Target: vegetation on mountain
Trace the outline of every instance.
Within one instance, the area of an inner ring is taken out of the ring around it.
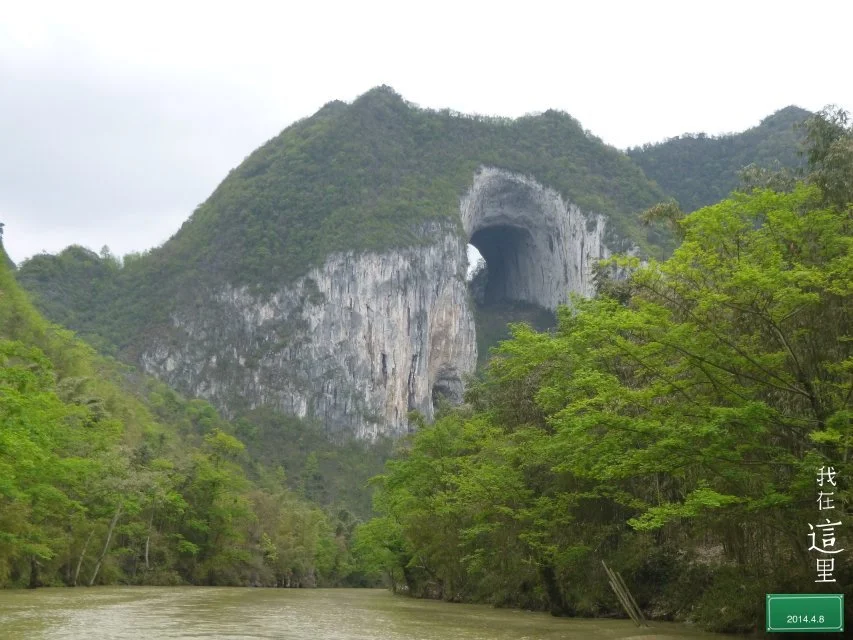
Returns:
[[[459,199],[470,186],[475,172],[481,165],[496,166],[534,177],[586,211],[608,215],[613,238],[631,239],[653,254],[661,238],[637,222],[636,213],[664,196],[623,153],[602,143],[567,114],[554,111],[514,119],[480,117],[416,108],[387,87],[378,87],[349,104],[331,102],[314,115],[291,126],[257,150],[228,175],[167,244],[143,254],[126,256],[122,263],[110,256],[72,247],[57,256],[39,255],[21,265],[18,278],[47,317],[133,360],[137,336],[168,324],[169,312],[179,303],[191,304],[211,288],[228,283],[268,292],[279,288],[318,265],[332,252],[378,250],[432,241],[422,233],[425,224],[437,221],[458,229]]]
[[[480,381],[469,388],[466,405],[421,428],[376,481],[378,517],[357,529],[355,548],[374,573],[414,595],[550,610],[560,615],[604,615],[620,611],[601,567],[601,559],[622,573],[641,607],[656,617],[692,620],[716,631],[749,631],[761,623],[766,593],[843,592],[853,597],[852,537],[848,529],[853,475],[853,171],[853,133],[843,113],[828,111],[808,120],[809,175],[788,192],[754,188],[681,218],[670,205],[657,210],[680,228],[683,242],[665,262],[615,258],[614,263],[634,269],[630,278],[617,286],[602,277],[600,296],[559,310],[557,330],[540,333],[525,325],[514,325],[512,339],[503,343]],[[816,538],[824,556],[810,548],[809,527],[839,521],[832,535]],[[817,559],[833,557],[832,582],[820,582]],[[837,475],[834,487],[817,476],[831,468]]]
[[[789,106],[767,117],[757,126],[740,133],[717,136],[709,136],[703,133],[678,136],[660,143],[648,144],[627,150],[628,156],[669,195],[675,198],[683,210],[688,212],[719,202],[739,186],[741,171],[750,166],[768,169],[796,169],[803,166],[804,160],[799,154],[803,140],[801,126],[811,114],[801,108]]]
[[[269,445],[247,419],[231,425],[203,400],[186,400],[164,385],[100,355],[69,332],[42,319],[15,282],[0,249],[0,586],[78,585],[116,583],[310,586],[364,583],[350,552],[350,537],[359,517],[344,506],[348,496],[340,484],[326,482],[333,464],[348,467],[348,483],[356,484],[374,470],[362,444],[337,450],[306,425],[292,425],[287,435],[302,434],[282,445],[276,467],[251,453]],[[281,459],[294,467],[281,468]]]
[[[469,188],[474,173],[480,165],[497,166],[537,178],[589,212],[608,214],[621,237],[644,237],[633,214],[661,195],[626,157],[587,132],[568,114],[552,111],[516,119],[475,117],[416,108],[387,87],[378,87],[348,105],[332,102],[313,116],[294,125],[250,155],[215,191],[167,246],[182,263],[201,264],[232,284],[283,283],[319,264],[330,252],[372,250],[422,242],[417,232],[421,223],[437,220],[456,221],[460,196]]]

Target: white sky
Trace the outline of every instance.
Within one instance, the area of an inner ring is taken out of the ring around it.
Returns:
[[[853,2],[728,0],[505,2],[308,1],[296,2],[82,1],[48,3],[0,0],[0,222],[5,222],[5,246],[15,261],[77,243],[96,249],[107,243],[117,255],[163,243],[243,157],[296,119],[307,116],[332,99],[349,100],[378,84],[389,84],[409,100],[425,106],[510,116],[554,108],[565,110],[609,144],[625,147],[694,131],[718,133],[742,130],[789,103],[816,110],[831,102],[853,109],[853,84],[849,79]]]

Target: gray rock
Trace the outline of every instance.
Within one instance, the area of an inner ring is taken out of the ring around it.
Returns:
[[[425,244],[375,253],[330,254],[324,265],[269,296],[255,296],[246,289],[227,286],[209,294],[201,307],[184,307],[172,315],[173,338],[148,345],[141,357],[142,368],[190,394],[206,398],[229,415],[265,404],[285,412],[322,421],[331,431],[345,431],[370,440],[380,434],[399,435],[408,431],[408,411],[417,410],[431,420],[438,396],[461,403],[464,377],[473,372],[477,359],[474,322],[466,282],[468,239],[481,251],[489,266],[488,297],[534,303],[552,310],[569,300],[569,294],[593,295],[592,265],[611,253],[604,243],[605,217],[584,214],[554,191],[531,179],[496,168],[481,168],[460,203],[460,224],[433,222],[418,229]]]

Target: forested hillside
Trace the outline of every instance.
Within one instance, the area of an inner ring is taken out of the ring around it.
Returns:
[[[620,611],[601,566],[602,559],[624,575],[640,606],[652,617],[690,620],[719,631],[751,631],[764,617],[765,593],[843,592],[853,598],[853,540],[849,528],[853,471],[853,133],[843,113],[829,111],[811,119],[806,129],[808,177],[788,190],[752,189],[683,217],[669,207],[668,219],[683,240],[670,259],[641,266],[636,259],[618,258],[615,263],[634,269],[628,281],[600,280],[600,296],[559,310],[557,331],[541,333],[519,324],[489,364],[482,380],[468,389],[466,404],[416,432],[403,455],[388,463],[375,501],[381,516],[358,528],[357,543],[393,586],[421,596],[548,610],[561,615],[609,615]],[[809,531],[837,520],[843,523],[817,544],[830,555],[821,556],[810,548]],[[834,557],[831,575],[819,574],[818,558]],[[830,468],[838,481],[831,487],[824,481]]]
[[[809,112],[794,106],[789,106],[767,117],[757,126],[740,133],[717,136],[702,134],[686,134],[655,144],[649,144],[627,150],[629,157],[641,167],[646,175],[677,200],[684,211],[693,211],[701,207],[713,204],[727,197],[740,183],[740,171],[750,165],[772,169],[779,167],[793,169],[803,167],[804,159],[797,153],[801,150],[802,130],[796,128],[810,116]]]
[[[383,454],[382,447],[369,453],[360,445],[334,447],[317,431],[294,420],[284,425],[276,415],[226,423],[206,401],[184,399],[162,384],[100,355],[69,332],[41,319],[15,281],[0,247],[0,586],[80,585],[113,583],[302,586],[364,583],[350,554],[350,536],[359,519],[346,505],[365,516],[363,484]],[[264,454],[274,442],[276,455]],[[335,473],[339,483],[327,481]]]

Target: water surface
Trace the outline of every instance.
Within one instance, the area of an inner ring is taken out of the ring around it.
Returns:
[[[140,640],[167,638],[267,639],[286,640],[570,640],[680,638],[720,638],[724,636],[703,633],[681,625],[654,622],[651,629],[640,629],[628,620],[557,619],[546,614],[494,608],[482,605],[464,605],[411,599],[380,590],[356,589],[292,589],[121,587],[0,591],[0,636],[4,640],[87,640],[91,639]]]

